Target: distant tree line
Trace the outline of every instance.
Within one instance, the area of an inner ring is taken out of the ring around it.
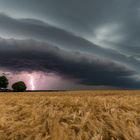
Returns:
[[[13,91],[16,92],[22,92],[26,91],[26,87],[27,88],[25,83],[23,81],[19,81],[17,82],[12,85],[12,91]],[[9,81],[7,77],[3,75],[4,76],[0,76],[0,91],[11,91],[11,90],[8,89]]]

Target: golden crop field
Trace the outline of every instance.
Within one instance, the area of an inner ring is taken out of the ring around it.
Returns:
[[[140,91],[122,91],[118,90],[114,91],[104,90],[106,91],[100,90],[96,91],[76,91],[49,93],[0,93],[0,140],[140,140]]]

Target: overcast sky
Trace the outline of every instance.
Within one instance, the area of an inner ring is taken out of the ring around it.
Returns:
[[[0,0],[0,69],[1,67],[0,73],[7,72],[10,77],[10,83],[20,80],[24,80],[27,84],[29,89],[65,89],[104,88],[140,88],[140,8],[140,0]]]

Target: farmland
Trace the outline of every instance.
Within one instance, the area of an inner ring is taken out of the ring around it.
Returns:
[[[0,140],[139,140],[140,138],[140,91],[102,90],[95,91],[77,91],[57,92],[53,92],[19,93],[0,93]]]

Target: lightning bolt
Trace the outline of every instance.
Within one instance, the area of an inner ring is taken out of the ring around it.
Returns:
[[[30,75],[30,80],[31,90],[35,90],[34,79],[32,75]]]

